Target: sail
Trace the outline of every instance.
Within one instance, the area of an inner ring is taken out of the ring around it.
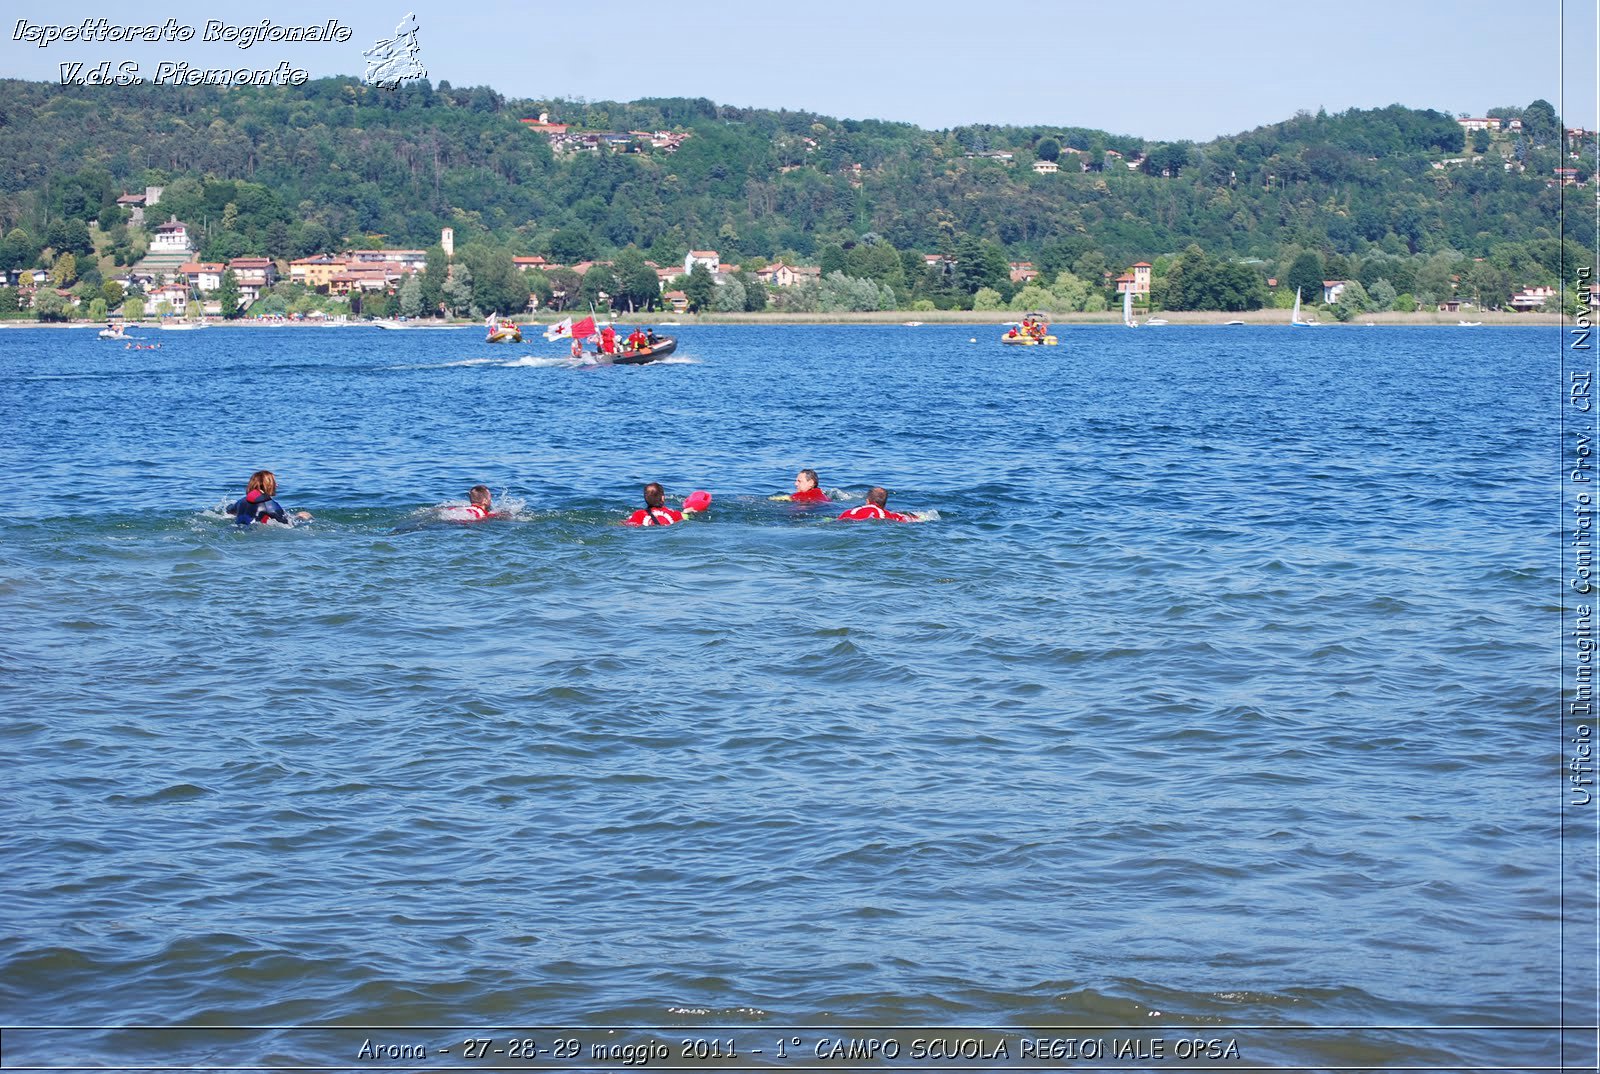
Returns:
[[[1132,315],[1132,289],[1124,290],[1124,303],[1123,318],[1125,326],[1130,327],[1135,326]]]

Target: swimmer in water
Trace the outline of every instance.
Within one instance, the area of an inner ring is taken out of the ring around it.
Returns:
[[[885,520],[899,522],[914,522],[919,521],[913,516],[890,511],[886,509],[887,491],[881,487],[874,487],[868,493],[866,503],[841,513],[839,520],[853,521],[870,520]]]
[[[646,507],[635,511],[623,524],[629,526],[670,525],[684,521],[684,514],[664,506],[664,488],[658,483],[652,482],[643,486],[643,495]]]
[[[818,487],[818,478],[815,470],[807,468],[799,471],[795,479],[795,490],[793,494],[781,494],[770,498],[776,501],[785,501],[807,503],[829,502],[829,496]]]
[[[245,496],[229,505],[226,510],[235,517],[236,524],[243,525],[274,522],[286,525],[291,524],[290,515],[276,502],[276,479],[272,471],[256,471],[249,479]],[[312,516],[306,511],[296,511],[292,517],[299,520],[310,520]]]
[[[472,487],[468,492],[469,502],[466,510],[470,515],[472,520],[482,520],[491,517],[493,513],[491,491],[485,486],[480,484]]]

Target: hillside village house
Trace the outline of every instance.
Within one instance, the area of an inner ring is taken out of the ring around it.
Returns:
[[[173,216],[165,223],[157,226],[151,239],[150,248],[152,253],[174,252],[187,253],[192,250],[188,227]]]
[[[515,267],[522,272],[551,269],[559,266],[549,263],[543,256],[535,255],[533,256],[514,256],[512,260]]]
[[[690,274],[695,264],[703,264],[713,275],[721,269],[717,250],[691,250],[685,257],[683,273]]]
[[[1130,270],[1116,278],[1116,292],[1120,294],[1130,291],[1136,295],[1146,295],[1150,294],[1152,265],[1146,262],[1138,262]]]
[[[1059,166],[1055,161],[1041,160],[1033,162],[1032,169],[1036,174],[1056,174],[1059,170]]]
[[[150,312],[158,311],[161,303],[167,303],[173,314],[181,316],[185,312],[188,301],[188,285],[174,283],[157,287],[148,293],[147,308]]]
[[[1025,284],[1030,283],[1040,275],[1031,262],[1024,261],[1020,262],[1012,261],[1010,265],[1010,280],[1014,283]]]
[[[222,276],[226,268],[220,263],[188,262],[179,267],[179,272],[186,276],[190,287],[202,294],[213,292],[220,288]]]
[[[291,281],[319,291],[329,287],[333,276],[346,270],[348,266],[346,261],[327,255],[315,255],[290,262],[290,277]]]
[[[1338,280],[1323,280],[1323,303],[1329,305],[1336,304],[1348,285],[1348,281]]]
[[[1512,308],[1521,311],[1537,309],[1542,309],[1548,300],[1556,296],[1555,288],[1544,286],[1524,289],[1513,296],[1510,302]]]
[[[276,283],[278,276],[275,263],[271,259],[263,257],[239,257],[229,262],[228,270],[234,273],[241,308],[247,308],[259,299],[262,293]]]
[[[1457,121],[1466,131],[1488,130],[1498,132],[1501,128],[1501,120],[1497,118],[1464,118]]]
[[[821,267],[789,266],[780,260],[755,274],[757,280],[767,286],[782,287],[791,287],[807,279],[818,280],[821,275]]]
[[[410,249],[351,250],[343,255],[346,262],[353,266],[368,266],[379,265],[397,269],[404,274],[423,272],[426,267],[426,251]]]
[[[664,293],[663,298],[670,306],[674,313],[681,314],[687,310],[688,300],[686,293],[680,289]]]

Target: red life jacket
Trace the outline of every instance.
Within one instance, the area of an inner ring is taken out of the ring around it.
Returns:
[[[867,503],[845,511],[838,516],[839,520],[857,521],[866,520],[884,520],[900,522],[911,522],[916,521],[912,516],[890,511],[883,507],[872,503]]]
[[[683,521],[683,514],[671,508],[651,508],[648,513],[645,509],[636,510],[623,524],[628,526],[669,525]]]
[[[800,492],[795,492],[790,499],[794,502],[827,502],[829,498],[821,489],[816,487]]]

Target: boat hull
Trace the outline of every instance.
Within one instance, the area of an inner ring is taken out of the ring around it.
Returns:
[[[999,340],[1002,344],[1014,346],[1058,346],[1058,338],[1053,335],[1046,335],[1042,340],[1020,335],[1016,337],[1004,336]]]
[[[647,349],[634,351],[623,351],[612,357],[613,364],[622,364],[626,365],[643,364],[664,358],[673,353],[676,347],[676,339],[672,337],[663,337],[660,341]]]

